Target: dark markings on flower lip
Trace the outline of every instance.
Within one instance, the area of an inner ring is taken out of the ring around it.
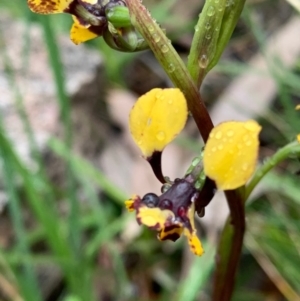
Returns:
[[[161,231],[159,232],[158,237],[159,239],[163,241],[166,240],[170,240],[175,242],[180,236],[181,235],[181,231],[182,227],[179,225],[173,224],[166,227]]]
[[[166,236],[162,237],[159,237],[159,238],[161,241],[170,240],[174,242],[180,238],[180,234],[176,232],[172,233],[168,233]]]
[[[57,1],[51,0],[42,0],[38,6],[36,5],[35,1],[31,0],[28,1],[30,7],[34,8],[36,12],[43,14],[46,14],[50,12],[48,11],[53,11],[53,8],[59,5],[60,1],[58,0]]]

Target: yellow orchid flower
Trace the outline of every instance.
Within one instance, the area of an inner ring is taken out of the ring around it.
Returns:
[[[34,12],[41,14],[48,14],[67,13],[72,15],[74,21],[70,33],[70,38],[76,45],[103,35],[105,30],[107,29],[108,23],[106,13],[107,9],[116,5],[121,6],[125,6],[125,2],[122,0],[105,0],[101,1],[95,0],[27,0],[29,8]]]
[[[253,173],[255,168],[258,154],[259,142],[258,137],[261,127],[255,120],[250,120],[245,122],[232,121],[222,123],[214,128],[211,132],[204,150],[203,165],[204,163],[204,171],[206,175],[216,182],[217,187],[221,190],[228,190],[235,189],[245,184],[249,180]]]
[[[130,212],[135,211],[138,223],[158,232],[158,239],[176,241],[182,234],[187,237],[190,249],[193,253],[200,256],[204,252],[200,241],[196,234],[194,222],[195,204],[198,200],[199,194],[205,182],[206,175],[216,182],[217,187],[222,190],[235,189],[245,184],[253,174],[257,158],[259,143],[258,137],[261,127],[256,121],[250,120],[245,122],[229,121],[216,126],[211,132],[205,147],[202,160],[202,154],[193,161],[191,166],[183,179],[177,179],[173,182],[167,183],[162,187],[169,187],[162,195],[158,196],[152,193],[147,193],[144,197],[134,196],[125,202],[127,208]],[[161,167],[160,155],[166,145],[174,139],[184,127],[187,117],[187,106],[185,98],[179,89],[153,89],[138,99],[130,114],[129,126],[133,138],[143,155],[150,163],[156,176],[163,183],[167,182],[163,178],[161,171],[157,172],[157,166]]]

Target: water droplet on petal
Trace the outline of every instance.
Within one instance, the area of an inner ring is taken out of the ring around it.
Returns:
[[[150,126],[152,122],[152,118],[148,118],[147,122],[147,126]]]
[[[140,140],[136,143],[140,146],[142,145],[142,140]]]
[[[217,150],[222,150],[224,148],[222,144],[219,144],[217,148],[219,149]]]
[[[247,134],[243,136],[243,141],[245,142],[249,140],[250,136]]]
[[[252,141],[250,140],[249,140],[244,144],[247,146],[248,146],[252,145]]]
[[[243,163],[242,168],[242,170],[247,171],[249,167],[248,163]]]
[[[220,139],[222,138],[223,133],[220,131],[218,131],[215,136],[215,138],[219,140]]]
[[[209,6],[209,7],[207,11],[207,15],[211,17],[212,16],[215,14],[215,10],[214,6]]]
[[[159,131],[156,136],[156,137],[159,141],[163,141],[165,138],[165,133],[163,131]]]
[[[213,147],[212,150],[212,152],[216,152],[217,148],[218,147]]]
[[[234,135],[234,131],[232,130],[228,130],[226,134],[228,137],[232,137]]]

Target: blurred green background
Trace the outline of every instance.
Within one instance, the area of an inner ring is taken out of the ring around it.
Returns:
[[[67,15],[39,16],[30,12],[25,0],[0,0],[0,148],[1,158],[0,181],[0,300],[55,301],[175,300],[179,301],[210,300],[217,236],[221,229],[218,222],[198,222],[199,234],[205,247],[205,256],[197,258],[190,254],[181,240],[175,243],[159,243],[152,232],[137,226],[133,216],[125,211],[123,202],[133,191],[106,173],[97,162],[106,146],[112,141],[121,141],[114,146],[125,152],[129,143],[123,143],[124,124],[112,117],[107,102],[111,92],[120,90],[134,98],[154,87],[168,87],[170,83],[149,51],[135,54],[118,53],[108,48],[100,37],[82,46],[74,46],[67,40],[72,18]],[[260,157],[261,161],[294,138],[300,131],[300,112],[294,109],[300,102],[300,46],[292,32],[300,30],[299,5],[291,6],[290,1],[278,0],[249,0],[231,40],[219,64],[208,76],[202,88],[202,94],[209,108],[216,111],[228,88],[233,86],[238,96],[245,94],[244,85],[249,88],[254,76],[263,76],[259,90],[254,87],[247,95],[251,99],[260,101],[256,113],[249,117],[258,119],[263,126]],[[247,206],[247,230],[233,301],[263,300],[272,301],[286,300],[293,301],[300,300],[300,219],[299,158],[294,157],[283,163],[268,175]],[[144,1],[156,19],[164,28],[183,59],[187,57],[197,17],[203,4],[203,0]],[[189,121],[187,132],[176,140],[177,147],[195,156],[202,146]],[[123,171],[134,174],[129,165],[124,164],[115,169],[113,174],[122,180]],[[270,53],[270,41],[276,36],[279,42]],[[213,220],[219,220],[220,211],[216,211]],[[246,104],[241,103],[241,110],[248,111]],[[117,106],[116,111],[122,113],[122,108]],[[223,112],[224,119],[232,118]]]

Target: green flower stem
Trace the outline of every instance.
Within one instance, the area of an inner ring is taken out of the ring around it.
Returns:
[[[188,68],[192,77],[197,84],[199,88],[203,80],[208,71],[212,69],[216,65],[228,42],[239,18],[245,3],[245,0],[206,0],[205,4],[201,13],[197,24],[195,27],[195,32],[188,61]]]
[[[155,56],[175,86],[179,88],[184,94],[187,100],[189,110],[190,110],[194,118],[200,133],[205,142],[208,139],[209,133],[213,127],[213,124],[207,110],[196,86],[187,69],[179,56],[173,47],[170,41],[159,26],[151,17],[148,11],[142,4],[140,0],[127,0],[127,4],[131,17],[132,24],[140,33],[148,43]]]
[[[297,141],[293,141],[295,142],[290,143],[277,151],[274,155],[267,159],[256,171],[254,175],[247,186],[246,185],[245,197],[245,201],[248,199],[251,193],[256,186],[267,173],[274,167],[287,158],[292,155],[296,155],[300,156],[300,143]]]

